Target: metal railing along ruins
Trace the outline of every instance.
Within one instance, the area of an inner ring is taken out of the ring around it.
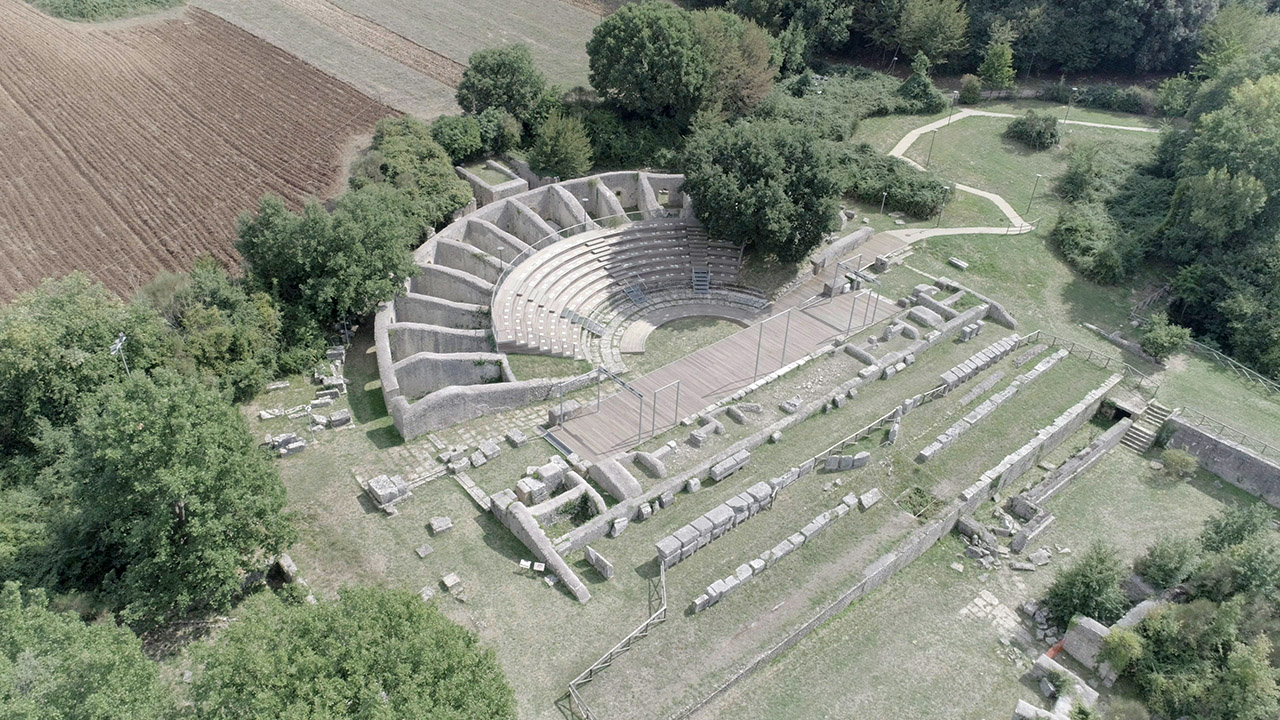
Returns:
[[[664,566],[658,562],[659,576],[649,581],[649,617],[641,624],[571,682],[568,687],[569,709],[576,716],[585,720],[598,720],[598,717],[581,696],[579,690],[607,667],[618,657],[624,654],[640,639],[646,636],[652,628],[666,619],[667,607],[667,597]]]
[[[1186,345],[1192,350],[1207,356],[1218,364],[1229,370],[1239,379],[1252,386],[1259,387],[1270,393],[1280,394],[1280,383],[1244,365],[1218,350],[1192,339]],[[1137,303],[1130,311],[1130,319],[1142,325],[1151,322],[1144,312],[1167,297],[1171,289],[1170,285],[1166,284]]]
[[[1265,457],[1280,458],[1280,449],[1266,442],[1253,437],[1235,428],[1193,409],[1181,408],[1178,412],[1178,416],[1190,424],[1197,426],[1220,438],[1224,439],[1249,449]]]

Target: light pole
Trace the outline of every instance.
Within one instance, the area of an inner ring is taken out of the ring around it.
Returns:
[[[1077,87],[1072,87],[1069,97],[1067,110],[1063,120],[1064,124],[1069,121],[1069,116],[1075,94],[1077,93],[1078,89]]]
[[[948,121],[947,125],[949,126],[951,122],[955,107],[958,102],[958,98],[960,94],[959,91],[952,91],[951,96],[951,104],[949,113],[948,117]]]
[[[931,131],[931,140],[925,166],[926,170],[929,169],[931,162],[931,156],[938,131],[936,128]]]
[[[127,339],[125,334],[122,331],[110,347],[110,351],[111,355],[118,355],[120,356],[127,375],[131,375],[124,352],[124,345]]]
[[[889,70],[891,74],[895,67],[898,59],[896,52],[892,59],[892,61]]]
[[[880,214],[884,214],[885,204],[887,197],[887,190],[882,193],[882,202],[880,208]]]
[[[1033,203],[1036,191],[1038,188],[1038,184],[1042,177],[1043,174],[1037,173],[1035,177],[1035,181],[1033,183],[1033,187],[1026,211],[1029,213]]]

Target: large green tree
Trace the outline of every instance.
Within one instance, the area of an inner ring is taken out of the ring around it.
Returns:
[[[498,108],[506,111],[522,122],[528,122],[546,87],[545,78],[537,69],[527,46],[520,44],[475,51],[469,58],[456,92],[456,100],[464,111],[477,115],[491,108]]]
[[[602,96],[635,113],[656,114],[686,120],[701,106],[710,73],[710,64],[702,48],[692,14],[667,3],[646,0],[642,2],[626,4],[598,24],[587,44],[591,84]]]
[[[693,197],[696,214],[714,238],[749,245],[784,262],[798,262],[821,242],[824,234],[835,227],[839,185],[830,153],[811,129],[781,123],[755,122],[731,125],[716,125],[697,132],[688,142],[685,154],[685,191]]]
[[[340,601],[287,606],[271,595],[252,599],[239,619],[224,631],[218,642],[197,651],[204,669],[195,676],[190,693],[195,718],[225,719],[290,718],[295,720],[350,718],[461,720],[499,720],[516,718],[514,698],[492,651],[480,647],[475,636],[446,619],[438,610],[411,592],[353,587],[342,591]]]
[[[1107,625],[1112,624],[1122,616],[1127,606],[1127,600],[1121,588],[1125,573],[1118,558],[1118,551],[1096,541],[1069,566],[1058,571],[1047,595],[1045,603],[1055,621],[1064,627],[1077,615],[1084,615]]]
[[[938,65],[954,59],[968,47],[969,16],[960,0],[905,0],[899,21],[898,39],[903,51],[913,55],[921,51]]]
[[[401,196],[393,205],[408,217],[418,233],[424,237],[429,231],[446,223],[454,212],[466,206],[472,198],[470,186],[455,174],[450,157],[433,138],[430,127],[415,117],[403,116],[396,118],[386,118],[377,123],[370,151],[356,163],[349,184],[352,189],[360,190],[372,185],[384,185],[394,189]]]
[[[780,58],[773,58],[770,35],[756,23],[724,10],[711,10],[694,13],[694,26],[703,52],[709,63],[709,75],[702,105],[706,109],[719,109],[732,116],[745,114],[758,104],[770,91],[778,71]]]
[[[278,197],[263,197],[256,214],[240,217],[237,246],[244,257],[246,269],[255,286],[272,294],[281,304],[296,311],[295,320],[312,322],[322,333],[337,322],[370,314],[378,304],[403,291],[403,283],[416,272],[409,249],[418,234],[414,223],[407,220],[404,195],[386,184],[373,184],[341,196],[331,214],[317,203],[308,203],[300,215],[289,211]]]
[[[143,656],[139,640],[128,630],[108,621],[85,625],[75,614],[50,611],[43,591],[22,592],[18,583],[6,582],[0,592],[0,714],[12,720],[150,720],[168,717],[174,699],[159,679],[158,666]]]
[[[536,140],[529,152],[530,167],[539,174],[567,179],[583,175],[590,169],[592,155],[591,144],[581,119],[571,116],[566,116],[556,110],[539,127]]]
[[[126,303],[82,274],[77,273],[60,279],[50,279],[0,309],[0,464],[18,454],[30,452],[41,422],[63,427],[75,421],[79,396],[124,375],[122,357],[112,355],[109,348],[121,332],[127,336],[122,350],[131,369],[144,372],[168,360],[176,351],[176,339],[162,320],[146,304]]]
[[[68,508],[61,518],[59,563],[66,583],[96,593],[109,606],[120,610],[126,620],[150,625],[185,613],[225,610],[240,590],[245,572],[265,565],[265,556],[282,550],[295,537],[290,520],[282,514],[285,495],[274,466],[252,438],[238,409],[202,383],[161,369],[152,378],[140,373],[102,388],[85,401],[77,425],[48,441],[63,448],[63,457],[47,470],[55,483],[68,489]]]

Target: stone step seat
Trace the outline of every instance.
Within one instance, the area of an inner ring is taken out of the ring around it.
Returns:
[[[706,233],[690,232],[688,222],[675,222],[668,229],[645,226],[569,244],[563,252],[539,253],[508,273],[496,293],[495,337],[500,345],[535,352],[566,354],[582,354],[585,329],[562,316],[567,308],[587,318],[610,297],[617,296],[628,281],[640,283],[648,293],[660,287],[690,285],[693,267],[689,236],[698,236],[699,251],[707,251],[708,258],[701,266],[709,271],[712,284],[737,281],[739,253],[737,246],[700,240]],[[617,252],[618,243],[631,243],[625,251]]]

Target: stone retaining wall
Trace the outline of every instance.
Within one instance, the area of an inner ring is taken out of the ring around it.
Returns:
[[[1080,429],[1097,411],[1105,395],[1121,381],[1123,375],[1115,374],[1061,415],[1052,423],[1039,431],[1035,437],[1016,451],[1008,455],[995,467],[985,473],[984,478],[994,481],[997,493],[1010,482],[1020,477],[1068,437]]]
[[[1130,417],[1117,423],[1103,433],[1090,444],[1057,468],[1046,475],[1042,481],[1026,494],[1028,500],[1037,504],[1042,504],[1048,501],[1071,481],[1087,470],[1117,445],[1134,422]]]
[[[1167,446],[1183,450],[1196,457],[1202,467],[1235,486],[1261,499],[1270,506],[1280,508],[1280,462],[1263,456],[1243,446],[1200,428],[1175,415],[1166,420],[1173,431]]]

